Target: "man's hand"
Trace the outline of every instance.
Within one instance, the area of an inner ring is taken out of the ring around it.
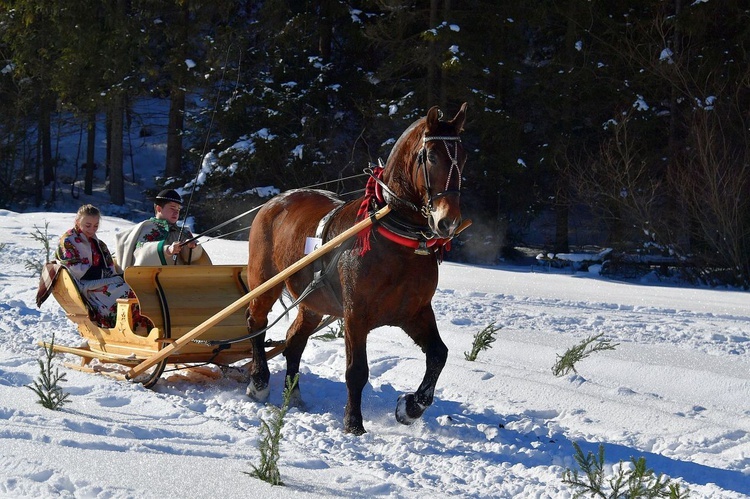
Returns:
[[[184,244],[177,242],[173,243],[166,248],[167,255],[172,256],[177,255],[183,248],[183,246],[193,250],[197,245],[196,241],[191,241],[190,243]]]
[[[178,242],[174,242],[166,248],[166,252],[168,256],[173,256],[179,254],[182,245]]]

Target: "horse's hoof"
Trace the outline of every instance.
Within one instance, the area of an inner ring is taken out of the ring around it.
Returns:
[[[306,409],[306,405],[302,397],[299,389],[292,390],[289,400],[289,406],[294,407],[303,411],[307,410]]]
[[[395,413],[396,418],[398,422],[405,425],[409,425],[420,418],[426,408],[420,404],[416,402],[415,397],[413,393],[406,394],[403,394],[399,396]]]
[[[350,415],[345,415],[344,420],[344,432],[350,434],[357,436],[363,435],[366,431],[364,428],[362,418]]]
[[[352,434],[356,436],[360,436],[366,433],[366,431],[363,426],[364,425],[358,424],[360,425],[345,425],[344,430],[345,433]]]
[[[267,384],[264,386],[259,388],[252,380],[248,385],[246,391],[247,396],[257,402],[264,402],[268,400],[270,393],[270,388]]]

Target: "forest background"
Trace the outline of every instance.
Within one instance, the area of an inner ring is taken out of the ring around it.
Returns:
[[[167,114],[165,169],[155,187],[183,187],[194,193],[192,214],[205,229],[263,202],[258,188],[271,185],[281,190],[315,185],[347,195],[363,187],[362,169],[386,155],[402,130],[436,104],[451,118],[462,102],[470,103],[463,143],[470,155],[462,186],[462,205],[475,224],[452,258],[478,263],[495,263],[521,244],[535,243],[556,254],[589,245],[609,247],[624,253],[653,252],[682,263],[694,280],[750,288],[750,8],[742,0],[542,0],[531,2],[496,0],[363,1],[215,0],[0,0],[0,209],[54,209],[58,193],[77,181],[88,194],[94,187],[94,169],[102,166],[112,206],[125,205],[125,185],[138,182],[137,164],[128,163],[128,141],[134,127],[142,137],[154,133],[134,104],[145,99],[160,100]],[[71,123],[78,125],[82,140],[81,179],[60,174],[72,159],[59,156],[56,146]],[[106,140],[106,157],[96,157],[96,143]],[[100,122],[106,122],[105,138],[95,134]]]

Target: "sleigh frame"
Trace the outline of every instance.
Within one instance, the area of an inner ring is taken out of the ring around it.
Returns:
[[[232,302],[248,293],[243,266],[223,265],[199,265],[195,266],[175,266],[131,267],[125,270],[124,278],[138,298],[117,300],[116,324],[111,328],[103,327],[94,322],[73,277],[65,268],[61,268],[52,290],[53,295],[71,321],[75,323],[86,345],[76,347],[53,345],[55,352],[71,354],[81,357],[81,364],[68,366],[81,370],[101,373],[125,380],[126,374],[100,365],[113,364],[133,368],[176,341],[198,324],[214,316]],[[149,388],[154,385],[168,365],[215,364],[223,367],[253,356],[253,351],[249,340],[219,346],[210,344],[223,340],[231,342],[248,335],[244,309],[237,309],[201,335],[200,341],[190,342],[134,379]],[[136,305],[140,306],[140,313],[154,323],[150,331],[134,323],[133,312]],[[267,342],[266,357],[273,358],[284,350],[283,342]],[[100,366],[91,366],[92,359],[98,359]]]

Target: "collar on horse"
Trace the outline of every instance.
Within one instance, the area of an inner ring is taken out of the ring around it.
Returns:
[[[458,167],[458,145],[461,141],[460,136],[423,136],[423,145],[418,154],[418,166],[423,172],[426,187],[425,200],[421,207],[396,195],[382,180],[384,167],[379,159],[379,165],[364,170],[370,175],[365,190],[365,195],[357,215],[357,220],[361,220],[386,205],[402,205],[421,214],[427,220],[433,210],[433,200],[451,194],[460,195],[461,181],[461,173]],[[379,234],[396,243],[414,249],[416,254],[429,255],[431,247],[435,250],[450,250],[450,242],[452,238],[438,238],[428,225],[415,225],[398,216],[395,210],[372,225]],[[442,141],[446,149],[451,165],[444,190],[433,196],[426,164],[426,152],[425,144],[430,141]],[[369,228],[358,235],[357,241],[361,256],[370,249],[369,237],[372,232]],[[451,189],[450,185],[455,170],[458,177],[458,189]],[[452,153],[447,142],[453,142],[454,148]]]

